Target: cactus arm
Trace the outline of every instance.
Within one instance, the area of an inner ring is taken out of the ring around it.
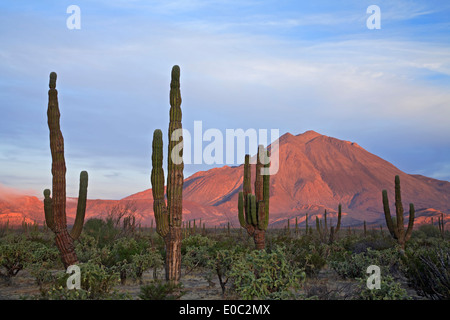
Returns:
[[[309,230],[308,221],[308,215],[306,212],[305,217],[305,229],[307,235],[308,233],[308,228]]]
[[[263,230],[266,230],[268,226],[269,222],[269,209],[270,189],[270,176],[271,175],[267,174],[263,176],[263,197],[265,204],[264,213],[265,211],[265,217],[264,226]],[[270,167],[270,162],[269,162],[265,164],[265,167],[268,168]]]
[[[78,239],[81,233],[83,226],[85,217],[87,198],[88,177],[88,173],[85,171],[80,172],[80,180],[79,193],[77,207],[76,218],[70,234],[74,240]]]
[[[399,175],[395,176],[395,205],[396,209],[397,225],[397,235],[398,239],[400,239],[404,238],[405,234],[404,225],[404,211],[401,199],[401,195],[400,180]]]
[[[247,210],[248,206],[247,205],[247,195],[252,193],[251,180],[251,172],[250,159],[250,155],[246,154],[245,157],[244,168],[243,189],[244,207],[246,211],[245,212],[245,216],[247,224],[251,224],[251,222],[250,211]]]
[[[247,223],[244,210],[244,197],[243,192],[239,192],[238,203],[238,214],[239,220],[241,227],[245,228],[247,227]]]
[[[156,129],[153,134],[152,151],[152,166],[151,177],[153,200],[153,209],[157,227],[157,231],[160,236],[165,237],[169,231],[169,218],[164,196],[164,180],[163,159],[163,151],[162,130]]]
[[[316,215],[316,228],[319,234],[320,239],[322,239],[323,236],[320,223],[319,219]]]
[[[261,156],[262,158],[264,153],[263,149],[264,149],[262,145],[259,145],[258,148],[257,160],[256,167],[256,176],[255,180],[254,185],[256,200],[258,202],[262,200],[263,200],[263,175],[261,174],[261,170],[263,167]]]
[[[412,232],[414,223],[415,215],[415,209],[413,204],[411,203],[410,202],[409,219],[407,230],[405,234],[405,241],[407,241],[410,239]]]
[[[250,218],[252,226],[256,227],[258,222],[257,219],[257,214],[256,199],[255,195],[249,194],[247,199],[248,209],[250,214]]]
[[[177,227],[181,227],[182,219],[182,192],[184,180],[183,175],[184,166],[182,156],[183,156],[182,141],[182,134],[178,131],[183,129],[181,122],[182,118],[180,84],[180,68],[176,64],[172,69],[170,88],[170,119],[168,132],[169,136],[168,170],[167,181],[167,208],[169,215],[169,224]],[[175,139],[175,135],[178,135],[178,140]]]
[[[386,224],[391,235],[394,239],[397,239],[397,233],[396,228],[393,223],[390,211],[389,202],[387,192],[387,190],[383,190],[382,192],[382,196],[383,206],[385,216]]]
[[[340,229],[341,224],[342,208],[341,204],[339,204],[338,207],[338,221],[336,227],[334,231],[334,233],[338,233]]]
[[[54,220],[52,204],[52,199],[50,196],[51,192],[49,189],[45,189],[44,192],[44,206],[45,220],[47,225],[50,229],[50,230],[54,231]]]

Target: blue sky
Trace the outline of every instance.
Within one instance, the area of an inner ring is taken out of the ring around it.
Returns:
[[[8,188],[21,189],[39,196],[44,188],[51,187],[51,162],[46,114],[49,72],[57,72],[62,131],[65,139],[68,196],[77,196],[79,171],[89,171],[89,198],[118,199],[150,187],[152,130],[159,128],[166,132],[168,124],[170,70],[175,63],[181,67],[181,86],[184,129],[192,130],[194,121],[203,120],[203,129],[216,128],[224,132],[228,128],[280,129],[280,133],[298,134],[311,129],[323,134],[356,142],[367,150],[389,161],[405,172],[425,175],[450,181],[450,3],[442,1],[233,1],[129,1],[2,1],[0,8],[0,184]],[[81,30],[68,30],[66,8],[73,3],[81,8]],[[377,4],[381,11],[381,30],[368,30],[366,8]],[[187,165],[184,176],[213,166]]]

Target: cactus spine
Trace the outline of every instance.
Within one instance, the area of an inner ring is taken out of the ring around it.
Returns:
[[[172,68],[170,88],[170,119],[168,133],[169,137],[168,158],[167,193],[167,206],[164,196],[164,172],[162,167],[163,159],[163,152],[162,133],[160,129],[154,130],[152,148],[152,168],[151,177],[153,198],[154,200],[153,206],[157,229],[158,234],[164,238],[166,246],[166,259],[165,264],[166,280],[176,283],[179,281],[181,274],[181,240],[182,206],[183,172],[184,166],[182,158],[182,122],[180,83],[180,67],[176,65]]]
[[[50,197],[51,193],[49,189],[44,189],[44,209],[46,224],[55,234],[55,242],[61,254],[62,262],[66,268],[78,262],[73,243],[80,235],[83,227],[85,217],[87,193],[88,179],[88,175],[86,171],[80,172],[80,183],[76,217],[73,227],[70,234],[67,229],[66,214],[66,168],[64,154],[64,140],[60,128],[60,114],[56,86],[57,73],[53,72],[50,75],[49,89],[48,93],[49,99],[47,113],[50,136],[50,147],[52,158],[52,183],[53,197]]]
[[[404,225],[404,211],[401,199],[400,180],[399,176],[397,174],[395,177],[395,196],[396,218],[396,222],[395,226],[391,217],[391,216],[387,191],[385,190],[382,191],[382,198],[385,217],[386,223],[390,233],[393,238],[396,239],[402,250],[404,250],[407,242],[411,236],[414,223],[415,214],[414,205],[410,202],[409,221],[408,226],[406,232]]]
[[[257,159],[255,185],[254,183],[255,194],[252,194],[251,181],[251,174],[250,157],[248,154],[245,156],[243,186],[243,191],[239,193],[238,204],[239,220],[241,227],[245,228],[250,236],[254,238],[256,249],[261,250],[265,248],[265,231],[267,230],[269,218],[269,195],[270,175],[266,174],[266,175],[261,174],[261,170],[265,167],[268,168],[270,164],[263,146],[259,144]]]

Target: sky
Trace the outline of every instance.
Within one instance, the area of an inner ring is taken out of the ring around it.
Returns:
[[[173,65],[180,65],[183,127],[192,133],[195,121],[202,121],[203,130],[215,129],[225,133],[226,129],[279,129],[280,135],[287,132],[298,134],[311,130],[340,139],[356,142],[365,149],[392,163],[404,172],[450,181],[450,19],[450,2],[397,0],[311,1],[196,0],[178,1],[99,0],[43,1],[1,1],[0,11],[0,184],[3,189],[17,189],[41,197],[43,188],[51,188],[51,159],[47,121],[48,88],[49,74],[53,71],[58,74],[57,87],[65,147],[67,196],[77,196],[80,170],[89,171],[88,199],[119,199],[151,187],[150,183],[152,134],[155,129],[163,130],[166,148],[169,110],[170,71]],[[368,28],[367,22],[374,14],[366,8],[375,4],[380,10],[380,29]],[[224,164],[190,164],[185,167],[185,176]],[[70,28],[75,13],[67,10],[70,5],[78,5],[80,28]],[[235,159],[236,166],[244,160]]]

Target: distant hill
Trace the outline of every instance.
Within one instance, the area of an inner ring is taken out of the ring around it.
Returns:
[[[335,224],[335,214],[339,203],[343,204],[343,225],[360,225],[365,221],[370,224],[384,224],[384,218],[380,191],[387,188],[393,206],[394,202],[394,177],[399,174],[401,181],[402,199],[406,209],[410,202],[414,203],[417,213],[417,223],[430,223],[433,216],[436,223],[438,217],[443,212],[446,222],[450,221],[450,182],[404,173],[390,163],[364,149],[354,142],[345,141],[323,135],[313,131],[308,131],[300,135],[285,134],[279,138],[279,171],[270,178],[270,226],[281,227],[285,225],[288,218],[293,223],[296,216],[303,225],[306,212],[312,219],[316,215],[322,215],[325,209]],[[201,219],[209,226],[229,223],[238,228],[237,211],[237,196],[242,189],[243,173],[243,165],[234,167],[226,166],[196,173],[185,179],[183,195],[183,220]],[[131,201],[136,208],[137,218],[144,224],[149,225],[153,217],[151,188],[119,200],[88,200],[86,219],[104,216],[112,206],[124,204]],[[0,223],[8,220],[20,223],[24,219],[43,223],[43,210],[42,201],[35,197],[16,196],[13,201],[0,197]],[[68,201],[68,218],[69,224],[74,220],[76,201]]]

